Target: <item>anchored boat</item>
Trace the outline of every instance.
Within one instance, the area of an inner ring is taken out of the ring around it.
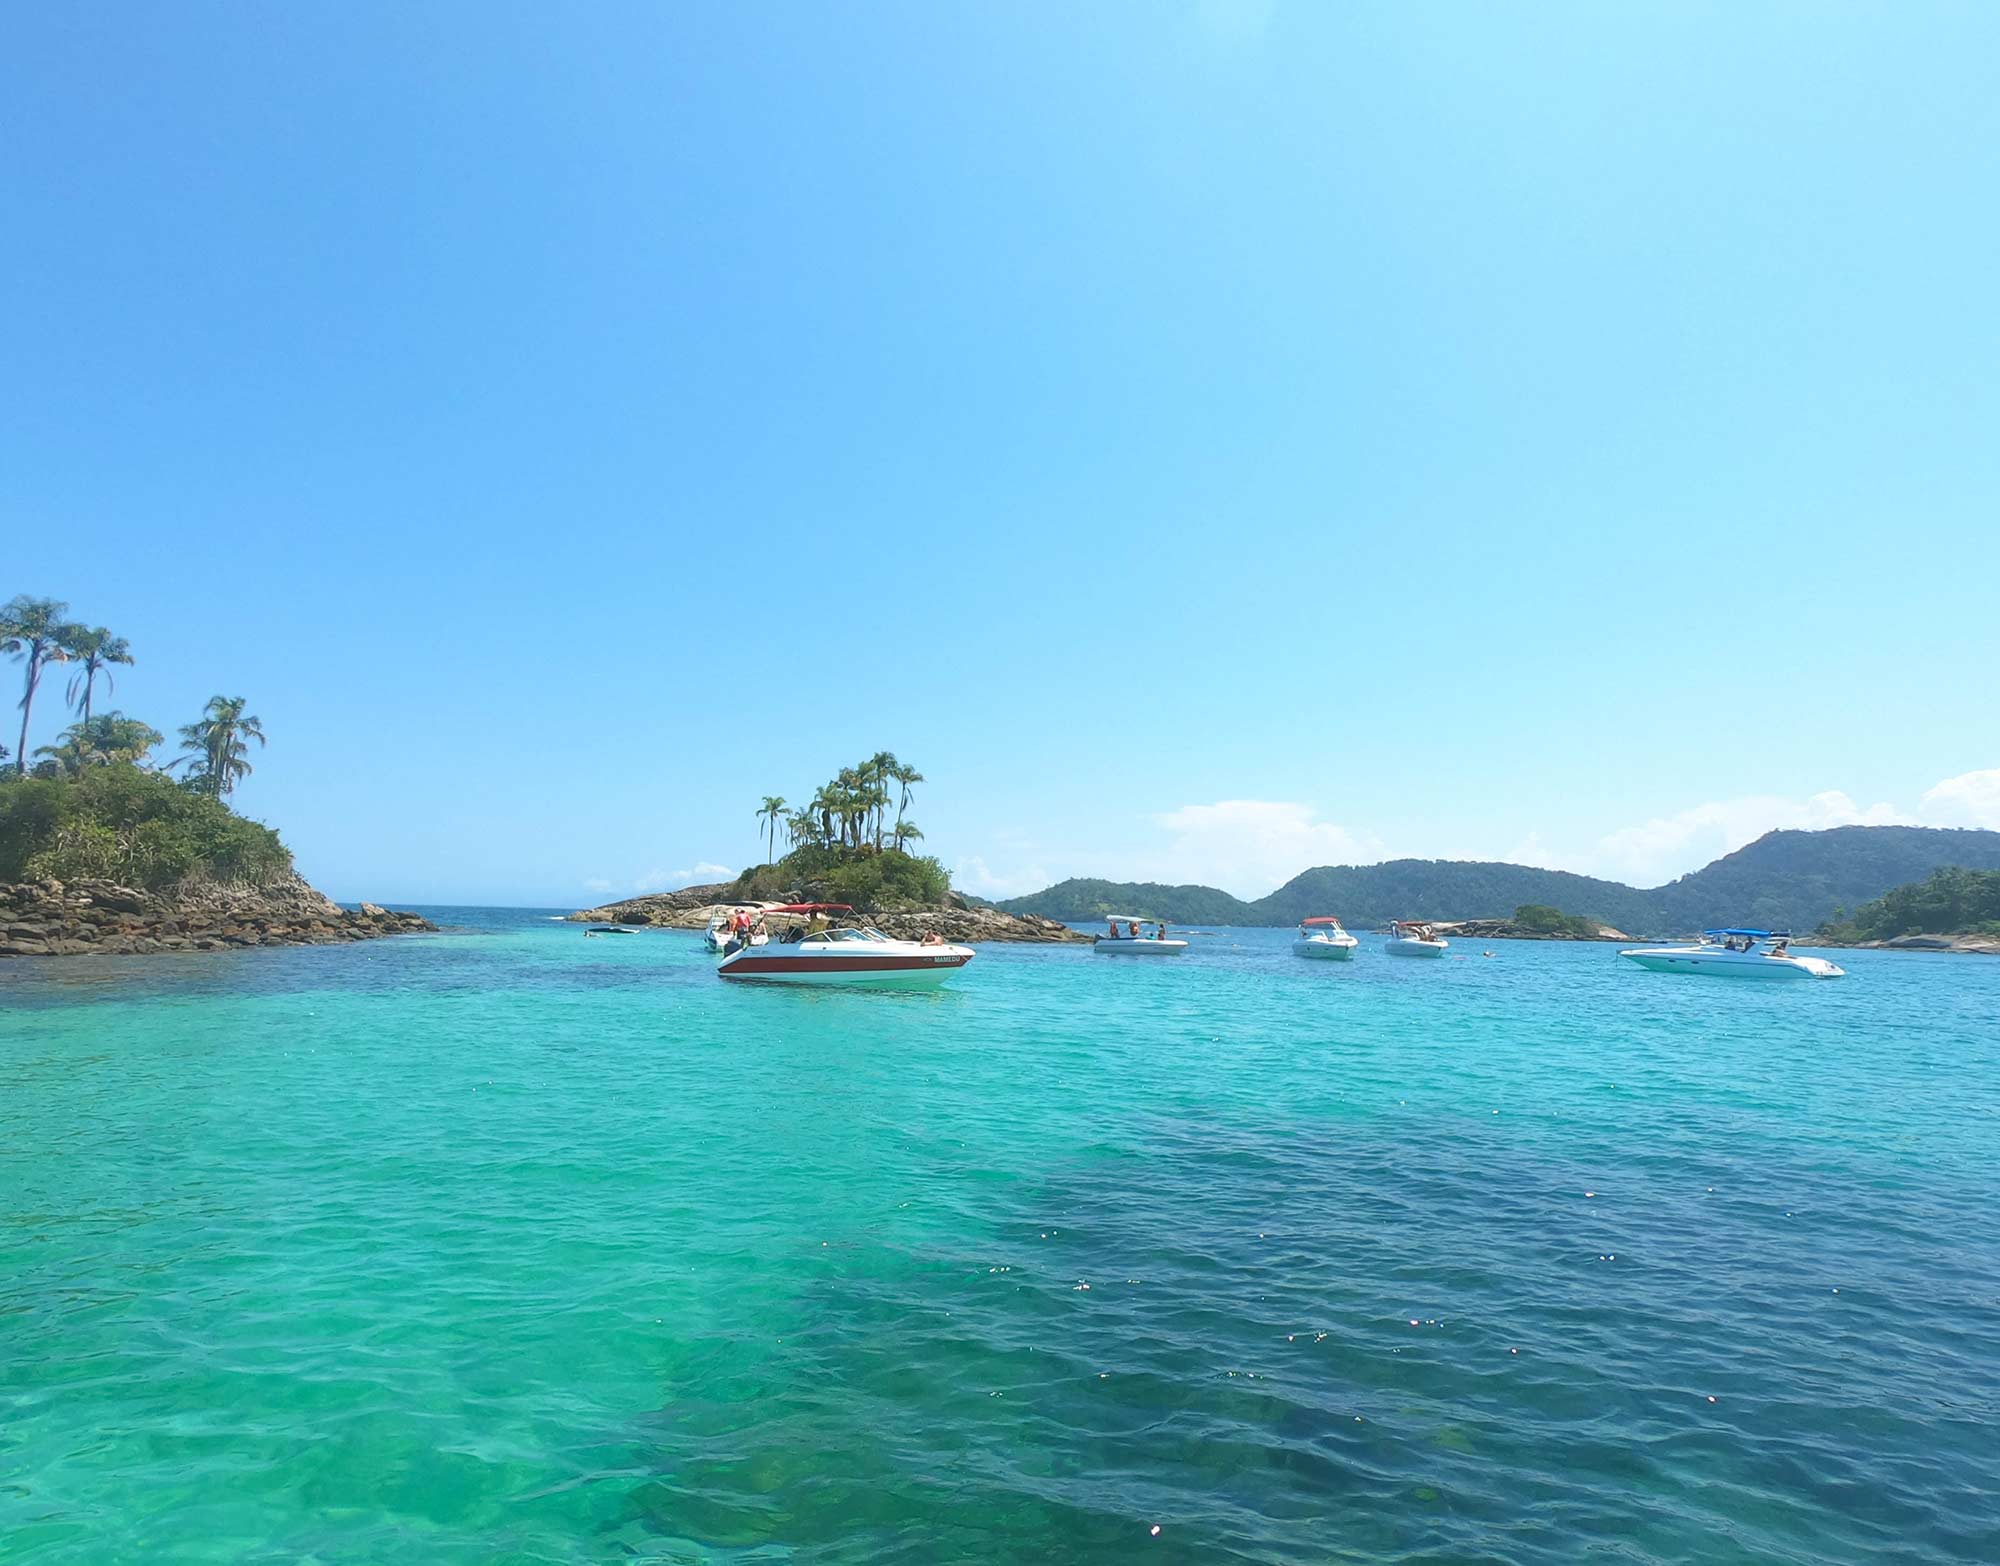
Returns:
[[[1094,950],[1100,954],[1131,956],[1178,956],[1186,950],[1188,943],[1182,939],[1168,937],[1166,924],[1162,921],[1144,920],[1126,916],[1112,916],[1108,918],[1109,933],[1096,936]]]
[[[1391,921],[1384,950],[1390,955],[1434,958],[1443,956],[1449,942],[1437,936],[1433,927],[1427,922],[1407,921]]]
[[[937,986],[974,957],[972,949],[928,937],[922,941],[895,940],[866,925],[832,923],[831,915],[852,915],[852,907],[832,904],[792,904],[765,909],[755,918],[750,944],[738,945],[733,937],[717,970],[724,979],[797,984],[917,988]]]
[[[1308,917],[1301,921],[1292,943],[1293,955],[1314,959],[1346,961],[1351,960],[1359,943],[1355,937],[1346,931],[1337,917]]]
[[[1747,929],[1720,929],[1705,931],[1697,944],[1624,950],[1619,955],[1653,971],[1778,980],[1819,979],[1845,977],[1845,970],[1826,959],[1794,954],[1789,949],[1790,933]]]

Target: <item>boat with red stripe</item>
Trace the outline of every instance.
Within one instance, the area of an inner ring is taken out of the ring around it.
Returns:
[[[911,988],[935,987],[970,961],[974,954],[970,948],[946,943],[934,935],[919,941],[896,940],[864,924],[836,921],[836,916],[854,914],[848,905],[803,902],[764,909],[754,922],[752,943],[732,939],[717,970],[724,979],[797,984]]]

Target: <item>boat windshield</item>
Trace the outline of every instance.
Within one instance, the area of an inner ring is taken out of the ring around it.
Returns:
[[[873,928],[841,927],[825,932],[820,938],[828,941],[839,942],[853,942],[864,941],[879,942],[888,941],[888,937]]]

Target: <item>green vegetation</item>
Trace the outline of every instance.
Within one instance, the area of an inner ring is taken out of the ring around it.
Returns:
[[[126,760],[85,767],[73,777],[15,777],[0,783],[0,882],[44,879],[105,878],[151,890],[195,880],[264,882],[291,870],[291,856],[272,829],[240,817],[218,799]]]
[[[1005,900],[995,905],[1006,912],[1038,914],[1077,925],[1118,915],[1144,919],[1163,919],[1182,925],[1250,926],[1271,923],[1252,906],[1222,891],[1201,885],[1168,885],[1157,883],[1120,883],[1094,878],[1072,878],[1031,896]]]
[[[782,898],[804,890],[812,900],[848,903],[863,911],[886,911],[905,907],[938,905],[949,892],[949,875],[937,858],[907,853],[907,846],[924,835],[906,815],[914,786],[925,781],[922,774],[885,750],[841,771],[815,791],[808,806],[792,808],[783,796],[765,795],[754,816],[762,823],[767,846],[767,863],[742,872],[730,895],[747,900]],[[791,847],[785,856],[771,863],[780,829]],[[888,814],[892,799],[896,807],[893,821]]]
[[[2000,935],[2000,870],[1981,870],[1952,866],[1938,869],[1922,881],[1899,886],[1860,907],[1848,918],[1838,909],[1815,932],[1831,941],[1850,942],[1885,940],[1917,934],[1950,935],[1973,934]]]
[[[1565,914],[1553,906],[1541,904],[1522,904],[1515,909],[1512,924],[1537,935],[1566,935],[1583,939],[1595,939],[1601,921]]]
[[[247,759],[248,740],[254,739],[260,747],[267,743],[259,718],[245,715],[246,699],[217,696],[210,699],[200,720],[179,730],[180,741],[192,749],[169,765],[190,767],[186,778],[191,788],[218,799],[230,794],[243,777],[254,771]]]
[[[150,760],[163,735],[151,725],[118,711],[94,712],[95,691],[114,688],[112,669],[135,662],[128,642],[108,629],[70,622],[65,602],[19,595],[0,607],[0,650],[23,665],[20,742],[11,769],[0,771],[0,881],[102,877],[154,890],[190,881],[264,881],[290,872],[291,858],[273,830],[236,815],[223,800],[250,771],[249,743],[266,743],[259,719],[247,715],[245,698],[213,697],[198,720],[178,730],[189,752],[167,764],[189,769],[178,783]],[[29,728],[43,674],[55,663],[75,666],[65,696],[76,717],[53,744],[29,750]]]

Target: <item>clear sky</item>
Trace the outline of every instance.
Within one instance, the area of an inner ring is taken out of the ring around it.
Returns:
[[[1518,858],[1656,883],[1772,825],[1899,819],[2000,826],[2000,204],[2000,8],[1987,4],[933,4],[65,4],[11,7],[0,40],[0,591],[56,595],[135,644],[115,704],[170,730],[216,692],[245,695],[272,737],[238,803],[283,829],[307,875],[341,898],[572,905],[757,859],[760,796],[802,797],[843,762],[889,747],[928,774],[911,813],[965,887],[1005,895],[1072,873],[1202,880],[1255,896],[1310,864],[1400,855]],[[60,680],[45,688],[36,744],[59,727]]]

